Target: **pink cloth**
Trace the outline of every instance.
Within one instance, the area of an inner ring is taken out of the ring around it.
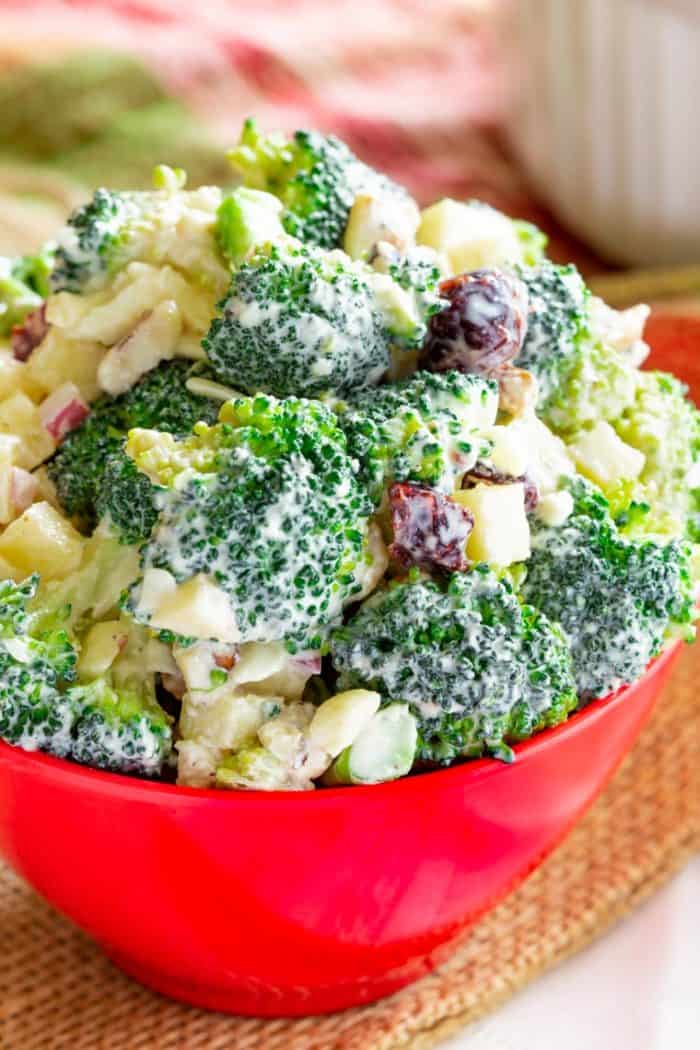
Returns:
[[[505,106],[507,77],[496,15],[502,8],[502,0],[279,0],[89,0],[5,0],[0,6],[0,50],[34,55],[94,45],[135,53],[147,61],[176,93],[184,95],[225,145],[234,141],[243,118],[254,113],[264,127],[290,129],[305,125],[336,132],[364,158],[405,183],[422,202],[441,196],[480,197],[515,214],[535,220],[554,234],[555,255],[575,255],[584,266],[591,260],[568,237],[562,240],[550,216],[538,208],[501,141],[497,128]]]

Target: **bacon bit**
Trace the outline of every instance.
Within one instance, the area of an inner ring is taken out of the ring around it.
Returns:
[[[501,472],[491,465],[482,462],[478,462],[463,476],[461,489],[470,489],[479,484],[498,485],[521,483],[524,487],[524,499],[525,509],[528,513],[534,510],[539,501],[539,493],[536,483],[526,474],[515,476]]]
[[[15,510],[21,513],[33,503],[39,488],[38,480],[30,472],[18,467],[12,467],[10,487],[10,499]]]
[[[76,386],[70,382],[64,384],[47,397],[39,407],[40,418],[44,427],[54,439],[58,443],[72,430],[79,426],[89,414],[90,410]]]
[[[13,326],[11,336],[11,346],[14,357],[18,360],[23,362],[27,360],[33,351],[44,339],[49,327],[46,317],[46,305],[42,303],[42,306],[31,312],[25,318],[23,324]]]
[[[239,660],[239,652],[238,647],[228,652],[215,653],[213,658],[217,667],[228,671],[232,670]]]
[[[404,483],[394,483],[389,490],[389,498],[394,541],[388,550],[391,556],[406,566],[413,565],[428,568],[440,568],[450,571],[465,571],[469,564],[465,552],[466,542],[475,522],[469,510],[432,488]]]

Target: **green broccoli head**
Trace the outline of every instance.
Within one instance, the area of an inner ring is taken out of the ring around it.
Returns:
[[[151,431],[131,431],[127,449],[138,467],[168,490],[157,497],[160,511],[157,526],[143,549],[144,580],[153,569],[165,570],[180,584],[203,574],[225,593],[237,624],[238,641],[281,640],[306,648],[318,648],[324,627],[339,616],[343,604],[362,589],[362,580],[371,568],[368,540],[369,501],[355,474],[344,438],[331,411],[318,402],[289,399],[282,401],[260,395],[226,403],[217,426],[196,425],[194,437],[181,441]],[[138,621],[147,623],[154,619],[144,604],[144,584],[133,589],[127,606]],[[211,637],[217,638],[217,625],[212,622]]]
[[[373,269],[387,278],[377,277],[374,282],[375,291],[385,314],[385,322],[395,346],[402,350],[417,350],[421,348],[427,335],[429,318],[442,310],[445,304],[439,293],[438,287],[442,274],[435,252],[430,248],[419,246],[403,252],[383,244],[370,261]]]
[[[542,727],[562,721],[577,703],[567,643],[558,628],[533,609],[521,606],[510,585],[482,564],[470,572],[453,575],[446,584],[413,577],[370,596],[350,622],[330,635],[333,666],[340,672],[339,690],[361,686],[378,691],[386,702],[408,702],[419,725],[419,759],[446,764],[459,756],[473,756],[486,752],[508,760],[513,757],[507,742],[523,739]]]
[[[0,737],[26,750],[39,750],[103,769],[152,775],[159,773],[171,749],[171,730],[168,718],[156,703],[152,675],[120,681],[116,671],[86,684],[76,684],[81,635],[92,621],[92,615],[103,615],[115,607],[122,584],[133,578],[133,572],[124,573],[125,560],[114,541],[107,539],[92,550],[92,555],[73,579],[40,587],[37,574],[18,584],[8,581],[0,581]]]
[[[201,366],[178,360],[160,363],[127,392],[117,397],[103,397],[95,403],[83,424],[68,434],[48,466],[49,475],[56,488],[58,499],[65,512],[87,529],[92,528],[98,517],[110,513],[127,542],[135,542],[135,536],[145,537],[145,530],[152,516],[152,500],[150,490],[131,468],[121,450],[128,430],[134,427],[157,428],[167,433],[188,434],[197,421],[215,422],[220,403],[190,391],[188,381],[203,374]],[[130,512],[127,504],[133,497],[134,509]]]
[[[288,233],[307,243],[330,249],[341,245],[350,210],[357,196],[363,192],[378,197],[409,199],[404,189],[358,160],[345,144],[332,136],[326,136],[314,131],[297,131],[290,140],[281,135],[262,135],[254,120],[246,120],[238,144],[228,155],[236,173],[246,186],[275,194],[284,204],[283,224]]]
[[[0,256],[0,337],[8,336],[14,326],[22,323],[30,312],[40,307],[49,292],[48,279],[53,262],[53,249],[49,245],[35,255],[19,257],[13,259]]]
[[[158,515],[156,497],[158,490],[126,454],[121,447],[105,460],[100,486],[94,508],[98,519],[107,521],[122,543],[129,545],[140,545],[149,537],[156,523]]]
[[[563,525],[551,528],[532,518],[532,551],[522,589],[523,598],[561,626],[570,643],[578,692],[583,701],[602,696],[640,677],[650,659],[657,654],[671,626],[688,636],[692,635],[693,601],[689,546],[683,542],[658,543],[651,540],[635,541],[622,535],[611,516],[608,501],[595,487],[579,478],[568,484],[574,500],[573,512]]]
[[[494,381],[475,375],[450,371],[442,373],[419,372],[407,379],[360,394],[349,407],[339,406],[339,423],[347,435],[349,453],[360,463],[360,476],[376,505],[380,502],[387,484],[393,481],[415,481],[449,492],[453,490],[456,477],[487,452],[483,432],[495,422],[498,405],[498,388]]]
[[[68,696],[76,711],[70,754],[74,761],[108,771],[135,774],[146,777],[159,775],[172,749],[172,730],[169,718],[156,701],[151,678],[135,678],[123,683],[115,683],[101,677],[86,684],[71,687]]]
[[[575,266],[558,266],[545,259],[536,268],[519,267],[518,274],[527,287],[530,306],[526,336],[516,362],[518,366],[532,372],[538,380],[538,414],[556,433],[569,433],[590,422],[615,419],[634,396],[635,369],[618,351],[602,344],[591,331],[588,314],[590,294]]]
[[[183,190],[185,172],[160,166],[154,172],[154,191],[123,192],[102,188],[96,190],[91,201],[76,210],[58,235],[54,266],[50,282],[52,292],[90,293],[104,288],[116,273],[135,260],[156,265],[170,264],[192,278],[198,285],[212,288],[217,294],[224,289],[228,276],[228,269],[218,254],[215,232],[217,212],[222,200],[222,191],[215,187],[203,187],[190,191]],[[182,250],[183,241],[187,242],[187,251]]]
[[[52,291],[81,292],[100,284],[105,276],[117,268],[120,248],[125,242],[129,223],[137,217],[139,211],[135,196],[101,188],[96,190],[91,201],[77,209],[71,216],[59,240],[51,281]]]
[[[700,454],[700,412],[687,397],[687,388],[673,376],[662,372],[636,372],[634,398],[612,425],[623,440],[645,454],[644,466],[638,478],[625,486],[628,503],[636,505],[636,514],[631,518],[626,506],[625,531],[655,535],[682,536],[686,534],[696,543],[700,537],[696,514],[700,490],[695,489],[691,472]]]
[[[76,653],[64,624],[66,610],[60,609],[48,615],[30,611],[29,607],[37,592],[39,580],[35,574],[18,585],[7,579],[0,583],[0,736],[7,741],[28,750],[47,750],[59,755],[70,754],[73,719],[72,707],[60,688],[75,678]]]
[[[328,392],[343,395],[377,383],[390,366],[389,335],[370,283],[362,267],[341,253],[326,253],[293,243],[282,247],[269,245],[259,250],[234,273],[227,297],[219,303],[219,313],[202,344],[217,377],[251,394],[266,392],[280,397],[295,396],[315,397]]]

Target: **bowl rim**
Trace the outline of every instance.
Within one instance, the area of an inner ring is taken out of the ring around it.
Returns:
[[[0,765],[33,766],[53,779],[61,779],[103,794],[118,794],[125,798],[137,796],[143,801],[159,800],[200,805],[215,803],[219,806],[271,804],[280,799],[295,800],[294,805],[317,805],[324,800],[333,801],[341,797],[370,799],[396,792],[422,793],[428,782],[439,782],[444,787],[458,782],[480,780],[500,773],[504,774],[512,765],[491,757],[463,761],[450,766],[422,772],[375,784],[334,786],[312,791],[276,790],[229,790],[189,787],[125,774],[108,772],[37,751],[28,751],[0,740]],[[661,671],[679,651],[683,641],[678,639],[667,645],[649,664],[640,678],[600,699],[592,701],[558,725],[538,732],[512,747],[519,765],[566,737],[574,736],[583,728],[600,719],[626,702],[630,693],[635,691],[649,678]]]

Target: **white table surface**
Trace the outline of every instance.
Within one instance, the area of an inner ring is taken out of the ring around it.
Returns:
[[[488,1018],[440,1044],[440,1050],[698,1050],[700,1046],[700,858],[696,859],[674,880],[600,940],[536,982]]]

